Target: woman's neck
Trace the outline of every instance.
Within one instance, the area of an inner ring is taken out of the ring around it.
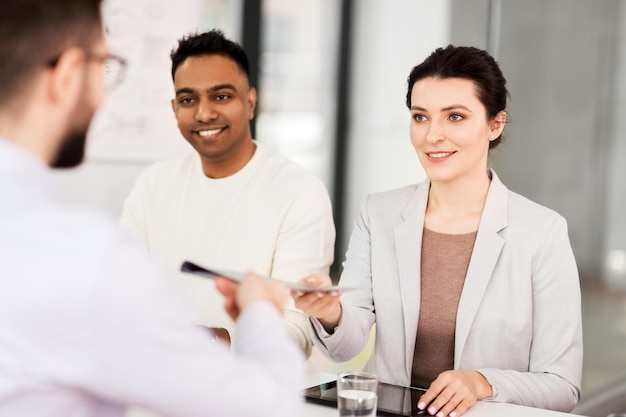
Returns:
[[[488,192],[491,180],[486,173],[476,178],[465,178],[459,181],[451,182],[432,182],[430,187],[425,222],[425,227],[436,232],[454,234],[470,233],[476,231],[478,227]]]

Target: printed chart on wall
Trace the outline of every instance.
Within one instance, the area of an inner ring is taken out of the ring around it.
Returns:
[[[179,133],[171,106],[174,91],[171,76],[170,52],[177,45],[177,40],[189,33],[217,27],[223,29],[227,36],[231,36],[237,11],[224,0],[105,0],[103,7],[103,17],[105,28],[105,36],[111,52],[124,58],[128,64],[123,82],[108,94],[90,129],[87,155],[90,160],[100,161],[143,162],[173,157],[193,151]]]

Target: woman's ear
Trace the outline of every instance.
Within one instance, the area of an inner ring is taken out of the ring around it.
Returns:
[[[507,114],[506,111],[501,111],[496,114],[493,118],[490,123],[490,127],[491,133],[492,138],[496,138],[500,136],[505,126],[507,118]]]

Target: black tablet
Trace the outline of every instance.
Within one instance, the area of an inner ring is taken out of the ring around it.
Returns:
[[[383,383],[379,383],[378,392],[378,396],[377,415],[384,416],[412,416],[427,415],[426,410],[419,410],[416,406],[421,395],[427,391],[421,388],[407,387]],[[334,407],[337,407],[337,400],[336,381],[325,383],[304,390],[304,396],[306,401]]]

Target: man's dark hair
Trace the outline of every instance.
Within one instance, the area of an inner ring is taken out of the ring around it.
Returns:
[[[415,83],[425,78],[432,77],[441,79],[450,78],[460,78],[473,81],[476,87],[477,96],[486,109],[487,117],[491,119],[501,111],[506,109],[508,93],[506,86],[506,81],[499,66],[493,57],[486,51],[474,47],[449,45],[444,48],[438,48],[421,63],[413,68],[408,78],[408,87],[406,99],[406,106],[411,109],[411,97],[412,89]],[[501,136],[490,142],[490,148],[494,147],[500,142]]]
[[[172,51],[170,56],[172,61],[171,75],[173,80],[176,71],[180,64],[190,57],[206,55],[223,55],[235,61],[240,68],[246,75],[249,79],[249,62],[246,54],[244,50],[238,43],[226,38],[221,30],[216,29],[199,34],[191,34],[186,36],[179,40],[177,48]]]
[[[54,62],[64,50],[70,47],[90,47],[102,33],[101,20],[101,0],[0,0],[0,106],[4,106],[25,90],[34,74],[40,69]]]

